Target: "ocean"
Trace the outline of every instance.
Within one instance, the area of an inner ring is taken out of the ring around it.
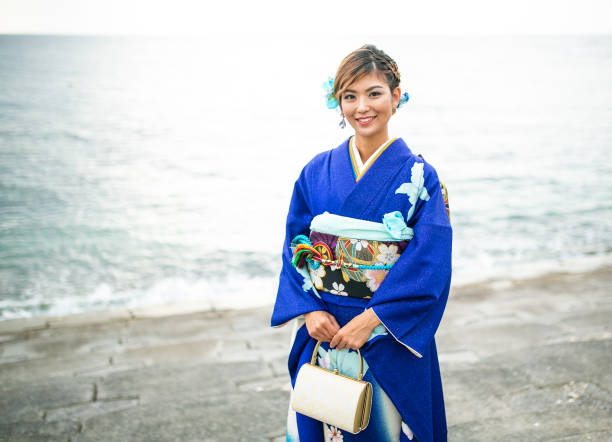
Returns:
[[[326,108],[322,85],[347,53],[365,43],[377,44],[397,60],[402,76],[402,87],[412,98],[391,120],[390,135],[402,137],[414,152],[422,154],[433,165],[448,188],[454,233],[452,278],[456,286],[487,280],[504,281],[559,271],[583,271],[612,263],[612,36],[326,36],[217,34],[198,37],[54,36],[0,35],[0,319],[71,313],[171,303],[190,303],[208,308],[237,308],[271,304],[275,297],[286,213],[294,182],[304,164],[318,152],[335,147],[350,135],[350,130],[338,128],[339,114]]]

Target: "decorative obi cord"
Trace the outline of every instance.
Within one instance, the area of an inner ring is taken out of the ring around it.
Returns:
[[[331,214],[326,212],[313,218],[310,226],[311,236],[299,235],[294,238],[291,245],[293,256],[292,264],[305,278],[305,285],[313,285],[315,289],[336,295],[360,298],[371,298],[414,235],[413,230],[407,226],[401,213],[396,211],[384,215],[383,222],[379,223]],[[308,274],[310,281],[306,281]]]

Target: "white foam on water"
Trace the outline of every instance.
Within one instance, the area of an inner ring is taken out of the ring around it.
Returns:
[[[2,319],[37,316],[62,316],[77,313],[115,308],[125,308],[129,310],[157,307],[156,311],[162,311],[165,305],[168,314],[184,311],[241,309],[272,305],[276,296],[277,280],[271,278],[238,276],[226,281],[211,282],[203,280],[190,281],[179,278],[168,278],[160,280],[148,289],[116,291],[107,284],[100,285],[91,293],[57,299],[45,309],[39,308],[44,300],[39,297],[34,297],[24,301],[6,299],[0,301],[0,309],[3,313]]]

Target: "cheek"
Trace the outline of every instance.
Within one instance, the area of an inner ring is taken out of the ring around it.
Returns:
[[[348,108],[344,113],[344,115],[352,120],[355,118],[355,114],[354,109]]]
[[[383,107],[383,111],[386,113],[392,113],[393,106],[394,104],[392,100],[389,100]]]

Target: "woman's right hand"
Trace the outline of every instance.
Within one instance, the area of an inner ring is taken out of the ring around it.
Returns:
[[[325,311],[313,311],[304,314],[305,321],[308,332],[311,337],[322,342],[330,342],[333,338],[340,328],[334,316]]]

